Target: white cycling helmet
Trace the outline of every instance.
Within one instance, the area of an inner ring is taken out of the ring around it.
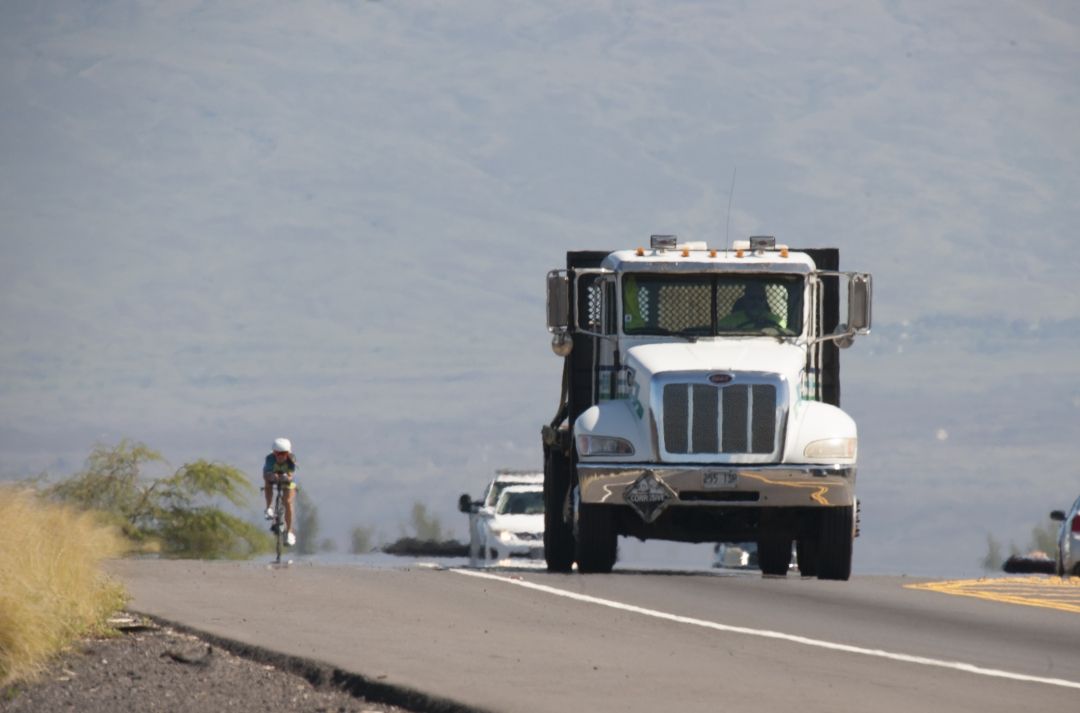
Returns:
[[[286,438],[276,438],[273,443],[273,452],[282,452],[289,453],[292,449],[290,440]]]

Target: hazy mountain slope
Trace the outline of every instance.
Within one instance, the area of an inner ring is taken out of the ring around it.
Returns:
[[[1080,14],[1070,3],[928,3],[494,2],[383,2],[254,3],[10,2],[0,7],[0,241],[7,270],[0,287],[0,448],[12,474],[75,469],[95,441],[131,436],[161,447],[172,460],[216,457],[254,470],[271,437],[288,433],[298,444],[314,498],[337,531],[363,520],[394,534],[412,499],[425,499],[460,530],[452,499],[463,489],[477,491],[490,468],[538,462],[537,429],[555,408],[559,370],[543,329],[543,275],[568,249],[634,246],[660,231],[723,243],[732,172],[738,168],[730,237],[772,232],[791,244],[839,246],[845,265],[875,272],[877,333],[845,354],[845,402],[863,423],[861,484],[869,508],[863,559],[891,568],[972,563],[988,530],[1020,540],[1043,511],[1075,496],[1080,404],[1074,227],[1079,224]]]

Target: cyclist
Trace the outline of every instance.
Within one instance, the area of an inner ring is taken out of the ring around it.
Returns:
[[[276,438],[273,443],[272,452],[266,457],[263,470],[266,505],[266,519],[273,519],[274,515],[272,504],[274,483],[285,482],[283,495],[285,514],[285,522],[287,531],[286,542],[289,546],[295,545],[296,539],[292,526],[293,520],[293,503],[295,498],[296,486],[294,475],[296,468],[296,460],[293,454],[290,440],[286,438]]]

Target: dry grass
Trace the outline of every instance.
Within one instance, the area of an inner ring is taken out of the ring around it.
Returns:
[[[126,546],[124,540],[112,529],[101,525],[94,515],[40,500],[33,491],[0,485],[0,524],[3,528],[4,540],[0,549],[0,686],[32,677],[50,657],[79,637],[101,626],[108,615],[123,606],[125,596],[121,587],[106,578],[100,566],[102,560],[122,554]]]

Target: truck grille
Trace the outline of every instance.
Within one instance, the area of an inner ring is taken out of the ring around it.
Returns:
[[[672,454],[770,454],[776,449],[777,407],[776,387],[771,384],[737,384],[721,387],[705,384],[666,384],[663,389],[663,433],[665,450]]]

